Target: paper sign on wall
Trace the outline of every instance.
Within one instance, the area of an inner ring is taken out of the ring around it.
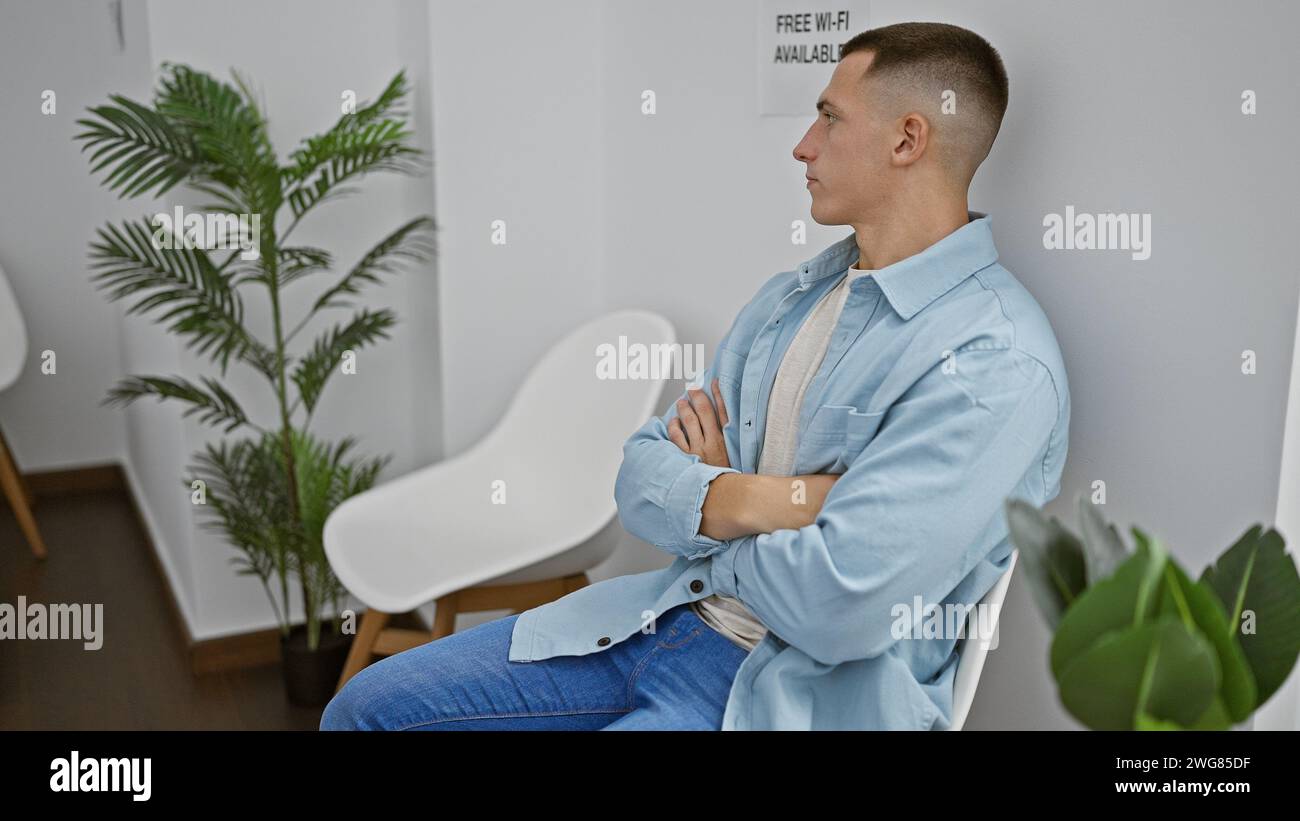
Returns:
[[[868,0],[762,0],[760,7],[758,58],[760,115],[815,116],[816,100],[829,81],[838,62],[841,45],[858,33],[868,28]]]

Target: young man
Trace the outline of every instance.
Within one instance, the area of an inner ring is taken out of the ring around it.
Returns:
[[[945,24],[907,23],[866,31],[849,41],[816,109],[820,114],[793,152],[806,167],[814,220],[855,230],[796,269],[773,276],[741,312],[723,339],[702,384],[629,437],[614,491],[624,529],[677,557],[666,569],[601,581],[552,602],[384,659],[355,676],[326,708],[321,728],[456,729],[944,729],[950,726],[958,633],[931,611],[976,604],[1007,568],[1011,551],[1002,505],[1011,495],[1042,505],[1057,495],[1068,440],[1069,400],[1064,368],[1050,324],[1033,298],[998,261],[987,216],[967,211],[968,184],[994,142],[1007,102],[1007,77],[995,49],[973,32]]]

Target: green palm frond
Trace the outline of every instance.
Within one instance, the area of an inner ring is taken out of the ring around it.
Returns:
[[[345,277],[319,297],[309,313],[313,314],[326,307],[346,307],[351,303],[338,299],[343,296],[358,294],[363,284],[377,282],[380,274],[392,273],[400,269],[403,262],[425,262],[432,256],[434,248],[430,231],[436,226],[433,219],[426,217],[420,217],[400,227],[365,254],[362,258]]]
[[[365,309],[355,315],[352,321],[346,326],[336,326],[317,338],[309,352],[301,358],[292,375],[293,382],[297,385],[300,398],[310,416],[326,384],[345,352],[359,348],[379,338],[387,338],[386,331],[396,323],[396,316],[386,308],[376,311]]]
[[[370,487],[379,472],[390,460],[391,456],[359,461],[345,460],[346,455],[357,443],[356,437],[346,436],[333,446],[300,433],[296,438],[295,453],[299,479],[298,484],[301,515],[305,533],[318,534],[323,532],[325,520],[338,505],[348,498]]]
[[[294,156],[295,164],[283,174],[288,187],[286,198],[295,217],[300,217],[321,202],[349,194],[355,190],[345,184],[366,174],[378,172],[415,173],[421,166],[414,160],[422,154],[419,150],[405,144],[412,135],[400,121],[382,120],[351,129],[332,131],[311,139]]]
[[[237,401],[223,386],[210,377],[201,377],[203,388],[180,376],[171,377],[131,376],[118,383],[101,404],[129,405],[136,400],[146,396],[156,396],[161,401],[167,398],[179,399],[191,405],[182,415],[187,416],[198,413],[200,422],[214,426],[224,424],[226,433],[243,424],[251,424]]]
[[[290,247],[281,249],[280,253],[279,276],[279,283],[282,287],[306,275],[320,271],[327,271],[333,264],[332,255],[322,249],[311,247]]]
[[[236,73],[237,88],[183,65],[163,63],[163,73],[155,99],[156,110],[190,140],[205,162],[201,175],[221,188],[200,181],[200,189],[220,198],[228,210],[243,212],[273,212],[279,206],[281,194],[278,164],[267,133],[265,119],[242,78]]]
[[[300,217],[320,202],[352,192],[345,184],[365,174],[376,172],[414,173],[421,168],[419,160],[424,153],[405,144],[413,134],[405,128],[406,111],[401,107],[409,90],[405,72],[400,71],[376,100],[342,116],[329,131],[306,139],[290,155],[288,164],[281,169],[282,182],[288,187],[286,198],[295,217]]]
[[[121,198],[152,192],[159,197],[184,180],[204,163],[191,137],[173,127],[167,116],[116,93],[109,97],[113,104],[92,107],[87,110],[95,117],[78,119],[76,123],[87,129],[73,138],[83,142],[82,152],[94,149],[90,157],[92,174],[113,166],[102,182],[112,190],[117,190]]]
[[[275,268],[275,279],[280,288],[304,276],[317,272],[329,270],[333,264],[332,254],[317,247],[299,246],[301,247],[281,247],[278,252],[278,262]],[[253,282],[268,285],[271,280],[271,272],[264,263],[261,257],[255,260],[232,260],[233,264],[228,271],[232,287],[238,287],[246,283]]]
[[[241,575],[252,575],[261,579],[284,630],[288,620],[281,615],[276,597],[271,594],[270,583],[274,579],[281,591],[286,591],[292,563],[291,557],[301,549],[302,535],[295,527],[286,487],[285,471],[277,436],[268,434],[260,438],[207,444],[190,468],[191,474],[206,483],[205,506],[211,517],[201,522],[205,530],[222,534],[241,554],[231,560]]]
[[[99,241],[91,244],[93,279],[115,301],[138,293],[143,296],[128,309],[128,313],[147,313],[156,309],[168,308],[159,318],[163,321],[174,320],[168,329],[189,339],[188,346],[220,363],[223,375],[232,356],[247,362],[265,373],[275,354],[245,330],[242,300],[223,274],[214,266],[207,252],[200,248],[186,248],[182,239],[162,229],[152,229],[146,219],[135,222],[125,222],[120,228],[111,224],[98,231]]]

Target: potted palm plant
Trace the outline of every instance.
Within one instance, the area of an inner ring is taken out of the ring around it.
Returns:
[[[1083,495],[1078,500],[1082,538],[1022,499],[1007,500],[1006,511],[1011,541],[1021,551],[1031,594],[1054,632],[1050,650],[1050,665],[1064,708],[1088,728],[1110,730],[1237,729],[1247,727],[1250,716],[1284,684],[1300,653],[1300,576],[1279,532],[1253,525],[1193,582],[1160,540],[1133,526],[1134,550]]]
[[[218,368],[223,379],[232,360],[264,377],[275,400],[276,419],[256,422],[218,378],[133,375],[116,384],[102,404],[125,405],[147,396],[181,402],[202,424],[221,429],[222,439],[207,442],[183,483],[207,512],[206,526],[221,532],[238,553],[232,560],[240,573],[259,577],[279,621],[287,696],[296,703],[320,705],[330,698],[348,649],[339,607],[344,592],[326,559],[321,538],[326,517],[343,500],[370,487],[391,456],[369,459],[353,456],[354,436],[332,444],[313,436],[309,425],[329,379],[356,350],[387,336],[397,319],[389,309],[353,308],[353,297],[383,275],[432,258],[434,221],[422,215],[395,229],[340,277],[332,277],[292,328],[284,315],[284,291],[327,276],[335,264],[327,250],[289,243],[295,228],[323,203],[348,193],[363,176],[376,172],[415,173],[423,168],[422,153],[411,145],[403,105],[409,86],[400,71],[374,101],[347,109],[329,131],[306,138],[282,161],[269,141],[266,115],[245,79],[233,71],[233,85],[181,64],[165,63],[150,105],[115,94],[77,122],[86,129],[76,136],[103,183],[122,197],[161,196],[180,184],[211,199],[198,213],[171,221],[166,215],[103,226],[90,247],[94,280],[112,300],[135,299],[127,313],[152,314]],[[293,345],[296,334],[319,313],[342,308],[352,310],[351,320],[331,326],[309,345]],[[246,323],[244,307],[248,297],[268,300],[271,338],[263,340]],[[292,584],[300,591],[304,618],[296,627],[289,607]]]

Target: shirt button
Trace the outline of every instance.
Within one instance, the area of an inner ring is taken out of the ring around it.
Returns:
[[[598,646],[604,646],[608,645],[611,641],[610,637],[606,636],[602,637],[596,642]]]
[[[702,591],[704,586],[701,580],[695,579],[690,584],[690,591],[697,593]]]

